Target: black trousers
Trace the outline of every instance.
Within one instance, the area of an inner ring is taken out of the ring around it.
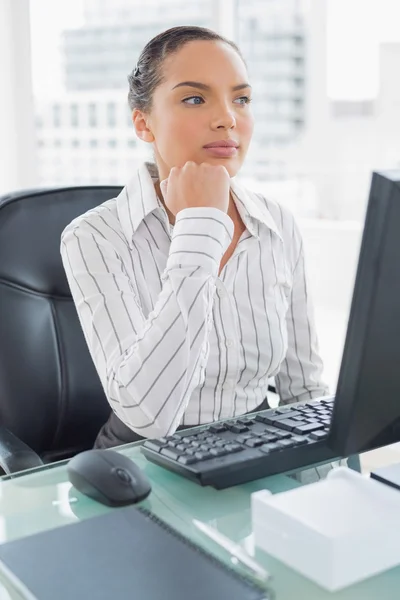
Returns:
[[[101,429],[95,441],[94,448],[101,449],[110,448],[125,444],[136,442],[145,439],[145,438],[135,433],[129,428],[112,412],[108,420]],[[265,410],[270,408],[267,397],[258,407],[245,414],[253,413],[261,410]],[[187,425],[183,426],[179,426],[177,430],[183,430],[196,426],[194,425]]]

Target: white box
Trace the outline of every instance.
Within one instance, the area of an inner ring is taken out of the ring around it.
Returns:
[[[255,544],[274,557],[330,591],[335,591],[400,564],[400,491],[344,467],[340,467],[331,471],[326,480],[273,495],[267,489],[252,494],[252,519]]]

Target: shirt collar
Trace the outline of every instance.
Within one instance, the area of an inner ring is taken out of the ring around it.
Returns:
[[[254,221],[256,221],[266,226],[278,236],[282,241],[282,236],[275,221],[267,207],[265,200],[260,195],[255,193],[240,186],[235,179],[231,179],[231,188],[235,202],[241,217],[250,233],[259,240],[259,228]]]
[[[157,196],[154,185],[159,179],[158,169],[154,162],[144,162],[137,169],[133,176],[117,197],[117,206],[119,218],[126,237],[130,242],[133,235],[147,215],[158,209],[161,211],[160,215],[168,224],[168,218],[164,207]],[[240,186],[233,178],[230,183],[234,199],[240,215],[248,230],[255,238],[259,239],[259,228],[255,222],[261,223],[266,226],[282,240],[281,234],[271,214],[266,205],[265,200],[255,193]]]
[[[117,197],[117,208],[120,221],[126,237],[130,242],[133,235],[147,215],[158,209],[161,211],[162,216],[168,223],[168,219],[165,209],[157,196],[154,185],[159,179],[158,169],[155,163],[149,162],[144,162],[137,168],[135,173]]]

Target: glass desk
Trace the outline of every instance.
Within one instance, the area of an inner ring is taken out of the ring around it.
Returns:
[[[250,495],[257,490],[268,489],[275,493],[291,489],[302,484],[287,475],[278,475],[220,491],[207,487],[202,487],[147,461],[141,453],[139,443],[119,447],[118,450],[133,459],[144,471],[152,483],[152,493],[141,505],[149,509],[194,542],[214,554],[221,560],[250,576],[251,572],[234,558],[231,553],[212,539],[197,526],[196,521],[205,524],[220,533],[231,542],[244,548],[262,568],[271,575],[264,585],[271,592],[270,597],[279,600],[391,600],[400,598],[400,566],[336,593],[329,593],[258,549],[254,549],[251,524]],[[67,478],[66,461],[23,472],[15,476],[0,478],[0,543],[102,514],[113,510],[82,495],[73,488]],[[0,600],[8,600],[20,598],[4,576],[0,582]],[[372,465],[399,461],[400,455],[398,451],[393,456],[379,461],[372,461]]]

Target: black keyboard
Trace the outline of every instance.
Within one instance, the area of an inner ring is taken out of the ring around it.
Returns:
[[[188,430],[184,430],[164,438],[145,441],[141,447],[142,453],[151,461],[202,485],[210,485],[217,489],[221,489],[271,475],[299,469],[315,463],[332,460],[337,457],[328,448],[326,443],[333,409],[334,397],[328,397],[318,400],[262,411]]]

